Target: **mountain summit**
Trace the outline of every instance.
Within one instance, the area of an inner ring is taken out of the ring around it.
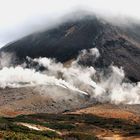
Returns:
[[[86,16],[80,19],[74,20],[69,20],[54,28],[37,33],[32,34],[21,39],[11,43],[3,47],[0,51],[3,52],[8,52],[16,54],[18,59],[18,63],[24,61],[27,56],[32,58],[43,57],[54,58],[58,61],[63,62],[63,63],[76,58],[79,52],[84,49],[96,48],[99,50],[100,56],[95,62],[89,56],[88,59],[82,59],[81,64],[89,66],[91,65],[97,68],[105,68],[111,65],[115,65],[119,67],[123,67],[126,74],[127,78],[134,82],[140,81],[140,46],[139,41],[140,31],[140,27],[132,25],[126,27],[116,26],[110,23],[100,19],[94,16]]]

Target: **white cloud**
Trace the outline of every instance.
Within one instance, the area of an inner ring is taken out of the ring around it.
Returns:
[[[87,0],[0,0],[0,46],[1,46],[11,41],[29,33],[36,28],[37,28],[53,21],[67,13],[68,13],[74,10],[74,9],[83,8],[102,14],[106,16],[111,15],[123,15],[132,17],[140,19],[140,7],[139,9],[140,1],[138,0]]]

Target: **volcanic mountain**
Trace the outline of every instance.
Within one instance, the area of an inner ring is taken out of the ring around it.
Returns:
[[[100,57],[95,61],[91,60],[93,59],[89,56],[82,59],[79,63],[84,65],[93,66],[96,68],[105,68],[112,64],[123,68],[127,76],[131,81],[135,82],[140,81],[140,48],[139,44],[140,42],[139,38],[140,34],[140,27],[135,24],[124,26],[116,26],[106,21],[90,15],[91,16],[87,16],[74,20],[70,20],[63,23],[54,28],[37,33],[32,34],[20,39],[5,46],[0,50],[2,52],[8,52],[16,54],[18,59],[16,63],[23,62],[27,55],[32,58],[43,57],[56,58],[56,60],[64,63],[72,59],[76,58],[79,52],[84,49],[97,48],[100,53]]]
[[[34,134],[36,138],[41,136],[46,137],[54,137],[53,132],[57,134],[55,137],[73,139],[94,139],[101,138],[114,139],[119,138],[124,139],[126,136],[131,139],[140,139],[140,111],[139,107],[140,101],[140,39],[140,26],[135,23],[123,24],[113,23],[101,18],[91,15],[87,15],[74,19],[66,20],[60,24],[50,29],[45,29],[42,31],[34,33],[18,40],[10,43],[0,49],[0,116],[6,116],[6,118],[0,118],[0,138],[9,136],[20,132],[22,134],[27,135]],[[14,118],[7,118],[10,116],[18,116]],[[4,67],[10,62],[10,66]]]

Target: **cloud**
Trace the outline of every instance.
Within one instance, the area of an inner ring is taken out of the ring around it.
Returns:
[[[0,0],[0,46],[2,46],[7,43],[9,42],[17,39],[42,28],[50,26],[51,24],[59,21],[61,17],[73,11],[78,9],[82,9],[89,10],[107,17],[110,16],[129,16],[135,18],[140,19],[140,8],[139,10],[140,1],[138,0],[107,0],[67,0],[35,0],[11,0],[13,1],[5,0]]]

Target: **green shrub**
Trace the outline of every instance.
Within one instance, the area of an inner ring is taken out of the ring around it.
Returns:
[[[80,132],[75,132],[77,133],[71,133],[63,139],[67,140],[69,137],[69,139],[72,138],[70,139],[75,138],[78,140],[98,140],[98,138],[97,137],[93,135]]]

